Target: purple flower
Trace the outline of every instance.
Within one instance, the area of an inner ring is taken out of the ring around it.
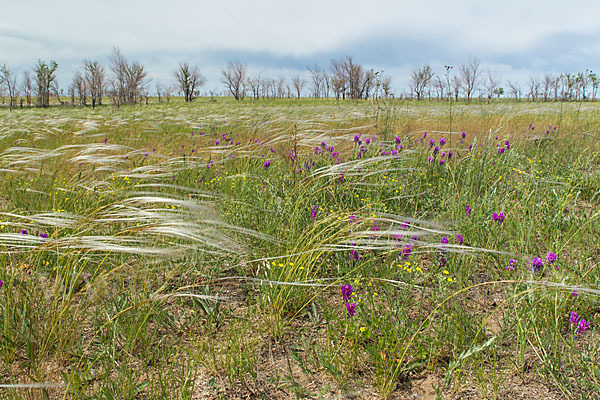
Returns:
[[[580,318],[577,328],[577,334],[579,334],[580,335],[585,333],[590,327],[590,322],[582,318],[581,320]]]
[[[0,287],[2,287],[4,283],[0,278]]]
[[[424,132],[423,138],[426,138],[427,136],[427,132]]]
[[[440,146],[442,146],[446,144],[447,143],[446,139],[442,137],[441,139],[440,137],[439,143],[440,141]]]
[[[353,317],[355,314],[356,316],[356,304],[354,303],[346,303],[346,306],[348,317]]]
[[[21,229],[21,234],[26,235],[28,234],[28,231],[25,229]]]
[[[502,154],[504,153],[506,149],[504,147],[500,147],[499,149],[498,147],[498,154]]]
[[[268,160],[263,163],[265,164],[263,164],[265,169],[268,170],[271,165],[271,162],[272,161]]]
[[[350,284],[346,284],[348,285],[343,285],[341,286],[341,290],[342,296],[344,301],[348,301],[352,296],[353,292],[353,289]]]
[[[354,137],[354,141],[355,143],[359,142],[360,138],[360,134],[355,134]]]
[[[556,262],[557,258],[557,256],[556,254],[552,252],[548,252],[546,257],[546,261],[549,263],[553,263]]]
[[[468,216],[470,216],[472,209],[471,211],[471,207],[470,205],[466,205],[465,211],[465,215]]]
[[[467,138],[466,137],[466,135],[464,131],[461,133],[462,140],[463,139]]]
[[[577,297],[578,295],[578,291],[575,289],[574,289],[571,294],[572,294],[573,297]]]
[[[318,155],[319,154],[320,154],[322,150],[321,149],[321,148],[317,146],[318,147],[315,147],[314,153]]]
[[[371,140],[368,136],[365,140],[365,143],[368,144],[369,144]]]
[[[433,152],[434,156],[435,155],[439,153],[439,146],[435,146]]]
[[[448,159],[452,158],[453,154],[452,150],[451,152],[450,150],[448,154]]]
[[[498,213],[494,212],[492,216],[493,221],[501,224],[505,219],[505,217],[502,212]]]
[[[463,236],[460,234],[458,234],[455,241],[456,241],[457,244],[462,245],[463,245]]]
[[[534,272],[539,271],[540,271],[544,264],[542,259],[538,257],[534,257],[534,258],[532,261],[532,269]]]
[[[396,144],[400,144],[401,142],[401,138],[398,136],[395,137],[395,142]]]
[[[40,236],[42,238],[46,239],[50,236],[46,233],[41,233]]]
[[[350,255],[350,259],[353,260],[359,260],[360,258],[360,257],[357,250],[356,249],[352,249]]]
[[[513,259],[511,259],[509,260],[509,264],[506,268],[507,271],[513,271],[517,263],[517,261]]]
[[[104,144],[106,144],[108,140],[107,138],[104,138]]]
[[[402,252],[402,259],[407,261],[412,251],[412,247],[410,244],[406,244],[403,249]]]
[[[311,217],[313,221],[316,220],[317,215],[318,211],[318,206],[314,206],[311,211]]]
[[[443,158],[447,157],[446,156],[446,153],[444,152],[443,152],[439,155]]]
[[[435,145],[435,141],[433,138],[429,140],[429,146],[432,147]]]
[[[574,325],[578,323],[579,319],[577,312],[573,311],[572,310],[570,314],[570,318],[569,320],[570,324]]]
[[[431,156],[428,157],[428,161],[430,164],[433,160],[433,157]]]
[[[445,159],[441,159],[439,162],[440,165],[444,165],[446,160]]]
[[[441,242],[439,243],[444,244],[448,244],[449,242],[449,241],[446,237],[442,237]]]

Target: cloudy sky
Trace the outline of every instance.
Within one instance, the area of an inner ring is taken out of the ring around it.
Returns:
[[[480,0],[373,0],[369,1],[343,0],[227,0],[223,2],[199,0],[100,0],[38,0],[18,1],[0,0],[0,62],[19,72],[31,68],[37,59],[56,60],[59,66],[58,77],[62,87],[67,87],[74,71],[87,57],[106,62],[112,47],[117,45],[128,59],[143,63],[154,81],[169,83],[179,61],[188,61],[199,66],[208,80],[205,89],[224,90],[219,78],[221,68],[230,60],[244,61],[253,73],[260,70],[272,77],[306,74],[306,65],[328,65],[331,59],[352,55],[357,62],[392,76],[394,92],[404,92],[411,70],[427,63],[437,72],[442,73],[444,64],[457,66],[471,56],[479,58],[484,68],[490,68],[504,79],[526,81],[529,75],[594,70],[600,65],[600,2],[588,0],[507,0],[495,2]]]

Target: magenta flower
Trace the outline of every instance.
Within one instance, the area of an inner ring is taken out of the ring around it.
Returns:
[[[470,216],[472,210],[470,205],[466,205],[465,211],[465,215],[468,216]]]
[[[356,304],[354,303],[346,303],[346,306],[348,317],[353,317],[355,314],[356,316]]]
[[[504,214],[502,212],[498,213],[494,212],[492,216],[493,221],[501,224],[502,223],[504,222],[505,218]]]
[[[553,263],[556,262],[557,258],[557,256],[556,254],[552,252],[548,252],[546,257],[546,261],[549,263]]]
[[[534,257],[534,258],[532,261],[532,269],[534,272],[539,271],[540,271],[544,264],[542,259],[538,257]]]
[[[585,333],[590,327],[590,322],[582,318],[581,320],[580,318],[577,328],[577,334],[581,335]]]
[[[463,236],[460,234],[458,234],[456,238],[456,243],[460,245],[463,245]]]
[[[371,140],[368,136],[365,140],[365,143],[368,144],[369,144]]]
[[[268,160],[263,163],[265,164],[263,164],[265,169],[268,170],[271,165],[271,162],[272,161]]]
[[[318,206],[314,206],[311,211],[311,217],[313,221],[316,220],[317,215],[318,211]]]
[[[446,139],[442,137],[441,139],[440,137],[439,143],[440,141],[440,146],[442,146],[446,144],[447,143]]]
[[[466,135],[464,131],[461,133],[462,140],[463,139],[467,138],[466,137]]]
[[[46,233],[41,233],[40,236],[42,238],[46,239],[50,236]]]
[[[345,285],[342,285],[341,287],[341,291],[343,298],[344,301],[348,301],[352,296],[353,292],[353,289],[351,285],[349,284]]]
[[[571,325],[574,325],[578,323],[579,319],[577,312],[573,311],[571,311],[570,315],[570,319],[569,321]]]
[[[444,165],[446,160],[445,159],[441,159],[439,162],[440,165]]]
[[[510,259],[509,261],[509,265],[506,268],[507,271],[513,271],[517,263],[518,262],[514,259]]]
[[[449,241],[446,237],[442,237],[441,242],[439,243],[444,244],[448,244],[449,242]]]
[[[0,288],[3,286],[4,282],[0,279]]]
[[[21,229],[21,234],[26,235],[28,234],[28,231],[25,229]]]
[[[408,260],[412,251],[412,247],[410,244],[406,244],[403,249],[402,252],[402,259],[404,260]]]

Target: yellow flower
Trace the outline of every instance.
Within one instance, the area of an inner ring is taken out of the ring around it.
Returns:
[[[366,328],[364,327],[360,327],[360,332],[365,332],[366,330]]]

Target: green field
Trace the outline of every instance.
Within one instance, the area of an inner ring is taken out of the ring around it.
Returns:
[[[0,398],[136,399],[441,398],[497,398],[598,399],[600,391],[600,348],[597,328],[600,321],[600,103],[497,102],[468,104],[435,102],[299,100],[262,101],[200,98],[190,105],[179,102],[120,107],[0,110],[0,384]]]

